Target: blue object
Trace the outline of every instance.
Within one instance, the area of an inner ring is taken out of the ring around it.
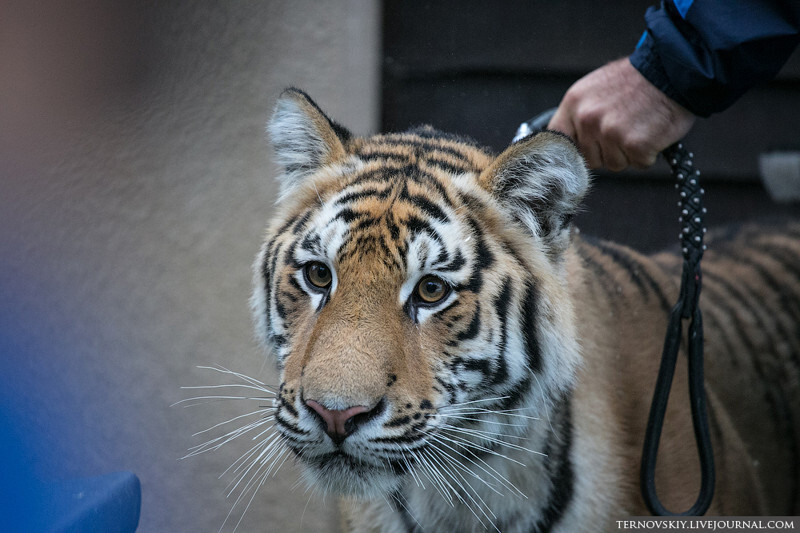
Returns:
[[[141,491],[139,479],[132,472],[119,472],[92,478],[50,482],[45,483],[29,478],[16,477],[14,487],[4,487],[13,490],[13,495],[0,506],[0,531],[11,533],[17,532],[78,533],[134,533],[138,527],[141,505]]]
[[[52,521],[47,526],[47,531],[78,533],[133,533],[137,528],[139,520],[141,504],[141,491],[139,479],[132,472],[117,472],[93,478],[54,482],[45,484],[43,492],[43,502],[47,507]]]
[[[660,8],[650,7],[646,13],[646,31],[630,58],[632,65],[666,95],[697,115],[705,117],[727,108],[753,86],[772,80],[800,42],[800,2],[793,0],[662,0]]]

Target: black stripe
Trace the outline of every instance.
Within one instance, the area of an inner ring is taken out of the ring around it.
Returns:
[[[302,240],[300,244],[301,248],[313,254],[320,254],[321,237],[313,232],[306,235]]]
[[[455,207],[445,187],[437,177],[426,171],[418,168],[416,173],[414,173],[410,176],[413,181],[424,187],[432,187],[437,190],[442,201],[450,208]]]
[[[304,229],[306,224],[312,215],[312,211],[309,210],[305,212],[303,216],[297,219],[292,229],[292,234],[298,234]],[[279,235],[284,232],[278,232]]]
[[[300,214],[296,214],[287,219],[286,222],[276,231],[275,235],[279,236],[288,231],[291,226],[299,219]],[[308,213],[305,214],[308,215]]]
[[[497,313],[500,326],[500,340],[498,344],[498,351],[496,355],[496,366],[493,373],[491,384],[496,385],[505,382],[509,376],[506,358],[507,356],[506,352],[508,333],[508,311],[511,304],[511,278],[507,277],[504,281],[500,292],[495,298],[493,303]]]
[[[375,198],[381,200],[388,198],[388,197],[391,192],[391,187],[386,187],[382,189],[376,188],[369,188],[349,193],[344,195],[337,199],[334,205],[343,205],[352,202],[369,198]]]
[[[488,377],[491,373],[490,364],[488,360],[483,358],[477,359],[467,359],[457,358],[453,363],[460,364],[465,370],[469,371],[480,372],[484,376]]]
[[[270,252],[274,239],[267,247],[267,248],[262,266],[261,272],[264,283],[265,320],[268,328],[271,321],[271,307],[270,303],[272,287],[271,286],[271,272],[270,265],[271,261]]]
[[[475,235],[476,241],[476,253],[477,257],[476,268],[481,270],[485,270],[491,267],[495,261],[494,254],[491,252],[486,244],[483,231],[477,222],[471,217],[469,217],[468,222]]]
[[[373,443],[392,444],[404,444],[411,443],[415,442],[419,440],[420,436],[417,432],[412,431],[408,431],[403,434],[398,436],[392,437],[388,437],[372,438],[368,440]],[[411,429],[413,430],[413,426]]]
[[[548,459],[547,467],[551,483],[551,487],[547,501],[542,511],[541,516],[531,531],[535,533],[545,533],[551,531],[563,516],[574,495],[574,474],[571,456],[572,450],[572,431],[571,402],[568,396],[563,402],[557,414],[556,432],[551,433],[544,452]]]
[[[390,420],[384,424],[384,427],[395,427],[407,424],[411,422],[410,416],[403,416]]]
[[[404,186],[400,193],[399,198],[409,202],[429,216],[443,223],[450,223],[450,219],[439,206],[422,196],[411,194],[405,186]]]
[[[390,502],[393,508],[401,517],[402,521],[407,533],[422,533],[420,527],[409,513],[407,507],[409,504],[407,499],[400,491],[390,494]],[[403,503],[404,500],[407,503]]]
[[[439,376],[434,376],[437,383],[442,386],[443,390],[439,392],[448,392],[448,403],[451,404],[455,403],[456,397],[456,388],[451,384],[446,382]]]
[[[512,257],[516,263],[524,268],[526,268],[527,263],[524,258],[525,254],[519,252],[514,245],[507,241],[499,241],[501,248]]]
[[[390,173],[400,168],[404,168],[409,165],[404,165],[400,167],[389,166],[387,165],[375,169],[363,170],[352,178],[347,184],[346,187],[350,187],[358,185],[364,185],[371,182],[378,186],[382,186],[388,183],[390,184],[394,182],[394,176]]]
[[[472,275],[467,283],[454,287],[458,291],[466,290],[475,293],[479,293],[483,285],[483,272],[491,267],[495,260],[494,255],[489,249],[485,241],[483,231],[475,220],[471,216],[466,220],[473,232],[475,244],[475,262]]]
[[[277,279],[275,289],[275,306],[277,315],[279,319],[285,322],[287,317],[287,313],[280,296],[281,290],[281,286],[280,279]]]
[[[272,342],[279,348],[283,346],[287,343],[285,336],[281,335],[272,335],[271,338]]]
[[[629,253],[625,250],[605,241],[598,240],[591,243],[608,256],[630,274],[631,279],[638,289],[643,298],[648,302],[651,292],[656,295],[662,310],[667,313],[671,310],[672,305],[667,299],[658,283],[652,277],[647,271],[645,266],[638,259],[631,257]]]
[[[296,419],[299,417],[297,410],[288,402],[281,400],[280,405],[279,403],[279,408],[283,408],[290,413],[290,415]],[[280,420],[280,416],[275,416],[276,420]]]
[[[466,262],[462,253],[460,249],[457,249],[455,256],[452,261],[447,264],[439,267],[439,261],[433,265],[438,270],[442,272],[451,272],[456,271],[460,269],[464,266]]]
[[[792,298],[788,298],[787,294],[790,290],[789,285],[782,280],[777,279],[764,265],[756,261],[749,255],[744,255],[733,250],[725,250],[726,255],[737,262],[750,266],[761,278],[770,289],[779,296],[780,303],[782,308],[781,311],[791,316],[798,316],[800,313],[797,302],[800,301],[800,294],[791,290]],[[780,262],[773,258],[772,261]]]
[[[345,208],[338,212],[331,220],[331,222],[338,220],[342,220],[346,223],[350,223],[360,218],[368,215],[368,213],[360,212],[354,210],[349,208]]]
[[[537,323],[538,309],[537,305],[539,300],[538,289],[535,281],[531,281],[526,285],[522,311],[522,330],[524,338],[527,365],[530,370],[535,373],[540,373],[542,370],[542,362],[541,351],[538,339],[538,328]]]
[[[775,337],[766,335],[768,329],[767,325],[761,317],[762,312],[770,318],[769,323],[774,325],[780,340],[793,341],[797,344],[798,339],[795,334],[786,330],[783,323],[775,318],[773,310],[763,308],[763,297],[756,290],[752,290],[747,283],[747,278],[741,280],[740,284],[733,283],[723,275],[718,275],[714,272],[706,270],[704,273],[707,280],[721,285],[727,293],[731,294],[741,305],[741,309],[731,309],[726,305],[725,310],[732,315],[736,311],[748,311],[754,318],[757,331],[763,332],[770,342],[769,352],[775,354],[779,353]],[[724,294],[714,299],[714,304],[721,304]],[[748,328],[742,331],[753,330]]]
[[[429,165],[437,167],[444,171],[454,175],[461,174],[467,172],[476,170],[473,167],[464,165],[460,167],[448,162],[438,158],[430,157],[425,157],[424,162]]]
[[[456,339],[460,342],[473,339],[477,336],[480,330],[480,317],[481,309],[479,301],[476,305],[475,311],[467,328],[457,334]]]
[[[408,153],[398,152],[391,152],[383,150],[375,150],[368,153],[361,152],[357,155],[365,162],[381,159],[392,159],[407,165],[411,163],[410,157]]]
[[[793,276],[796,280],[800,280],[800,257],[793,254],[793,250],[787,247],[783,247],[776,244],[764,244],[755,246],[754,247],[755,250],[765,255],[780,265],[785,271]]]
[[[505,398],[498,404],[499,409],[504,410],[511,410],[519,407],[526,394],[529,392],[532,381],[530,375],[528,375],[508,391],[504,393]],[[492,407],[489,406],[484,406],[488,409]]]
[[[582,240],[579,245],[575,248],[578,256],[580,257],[583,262],[585,267],[589,268],[597,277],[602,279],[602,285],[608,287],[617,287],[618,283],[611,274],[611,273],[606,270],[604,266],[589,255],[588,248],[589,248]]]
[[[395,222],[393,213],[389,210],[384,218],[388,229],[390,233],[391,238],[396,241],[399,239],[400,233],[400,228]]]
[[[406,220],[402,222],[406,227],[410,234],[415,234],[426,233],[440,243],[442,242],[438,234],[426,219],[420,218],[414,215],[410,215]]]
[[[425,141],[424,139],[404,138],[401,137],[387,136],[386,139],[391,145],[407,147],[412,147],[423,151],[426,153],[437,151],[449,154],[459,160],[472,167],[470,159],[467,155],[462,152],[451,147]],[[429,137],[434,139],[441,136],[441,134]],[[415,131],[414,134],[419,135]]]
[[[798,441],[795,436],[796,431],[792,408],[784,384],[787,374],[777,368],[776,364],[762,361],[762,352],[756,349],[750,337],[744,333],[750,329],[739,317],[738,310],[723,302],[723,295],[718,294],[713,284],[707,284],[705,290],[713,295],[715,307],[720,309],[726,316],[726,321],[734,324],[734,329],[739,335],[741,342],[750,358],[754,372],[761,387],[761,391],[776,425],[776,430],[783,441],[791,444],[790,452],[792,459],[792,471],[793,495],[800,489],[800,450],[798,450]],[[737,342],[737,348],[728,345],[723,353],[731,354],[742,353]],[[735,294],[739,293],[731,286],[720,283],[725,291],[730,290]],[[758,327],[763,330],[763,322],[754,314]],[[724,334],[720,338],[727,344],[730,340],[730,335]],[[772,345],[771,349],[773,354],[779,354],[772,338]],[[720,281],[712,274],[709,280]],[[706,313],[713,312],[713,308],[706,311]],[[776,369],[770,372],[772,368]]]

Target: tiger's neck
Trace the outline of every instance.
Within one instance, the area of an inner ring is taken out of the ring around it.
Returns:
[[[548,408],[547,416],[533,422],[528,433],[522,441],[514,439],[515,448],[499,447],[494,454],[473,455],[468,461],[472,471],[451,470],[449,480],[435,479],[436,475],[421,476],[420,480],[423,486],[412,480],[393,495],[391,520],[395,525],[395,531],[419,532],[426,531],[471,531],[538,532],[552,531],[562,520],[573,499],[575,484],[574,466],[572,462],[573,429],[571,399],[568,394]],[[448,492],[447,496],[434,492]]]

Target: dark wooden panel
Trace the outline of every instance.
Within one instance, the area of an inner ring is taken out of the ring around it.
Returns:
[[[563,76],[539,77],[494,74],[490,75],[452,75],[434,79],[386,80],[383,104],[383,128],[395,132],[422,123],[428,123],[440,129],[465,134],[498,151],[507,146],[519,123],[550,107],[555,106],[575,78]],[[778,148],[800,149],[800,89],[792,84],[778,83],[766,88],[753,90],[726,112],[707,119],[700,119],[687,138],[687,143],[698,156],[698,163],[708,179],[747,181],[758,180],[758,154]],[[644,174],[663,174],[658,170],[652,170]]]
[[[384,32],[386,65],[395,75],[404,76],[446,71],[500,71],[558,73],[590,70],[610,60],[630,53],[644,30],[643,15],[650,0],[622,0],[613,2],[533,0],[515,0],[495,1],[475,0],[451,1],[393,0],[384,3]]]
[[[587,197],[582,210],[575,219],[575,224],[585,234],[595,236],[625,244],[644,252],[655,251],[677,245],[680,226],[678,219],[677,194],[670,180],[631,179],[615,174],[596,175],[590,193]],[[703,184],[706,190],[705,203],[708,210],[706,223],[711,228],[742,221],[788,217],[800,218],[800,204],[776,205],[758,183],[731,183],[711,182]],[[666,170],[666,164],[660,162],[659,167]]]
[[[417,76],[431,73],[477,71],[510,71],[521,73],[559,74],[589,71],[613,59],[630,54],[644,31],[644,13],[648,7],[659,2],[652,0],[617,0],[613,2],[598,2],[594,0],[457,0],[386,0],[384,4],[384,31],[386,68],[395,76]],[[800,54],[795,54],[781,72],[780,78],[800,80]]]
[[[651,2],[647,0],[628,0],[604,3],[585,0],[519,0],[484,2],[475,0],[385,1],[382,129],[396,131],[424,123],[472,137],[498,152],[507,146],[519,123],[558,103],[566,90],[581,76],[606,62],[629,53],[642,33],[644,12]],[[800,206],[775,206],[759,182],[757,166],[758,154],[777,148],[800,149],[800,54],[796,53],[776,81],[753,90],[726,112],[698,122],[686,141],[696,155],[697,166],[703,171],[710,225],[777,214],[800,216]],[[576,222],[586,233],[599,235],[645,250],[654,250],[677,242],[677,202],[666,164],[660,163],[647,171],[617,173],[597,172],[593,190]]]

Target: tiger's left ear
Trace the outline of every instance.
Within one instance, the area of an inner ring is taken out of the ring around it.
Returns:
[[[479,181],[482,187],[488,191],[534,234],[541,238],[551,259],[557,260],[569,245],[571,221],[588,189],[590,177],[583,158],[574,144],[568,137],[555,132],[546,131],[533,136],[527,137],[513,144],[497,157],[493,163],[480,174]]]
[[[307,178],[323,167],[341,160],[346,156],[345,146],[352,136],[350,132],[329,118],[305,92],[295,88],[291,88],[284,91],[279,98],[267,128],[275,153],[278,164],[282,166],[284,171],[279,177],[280,187],[280,198],[285,198]]]

